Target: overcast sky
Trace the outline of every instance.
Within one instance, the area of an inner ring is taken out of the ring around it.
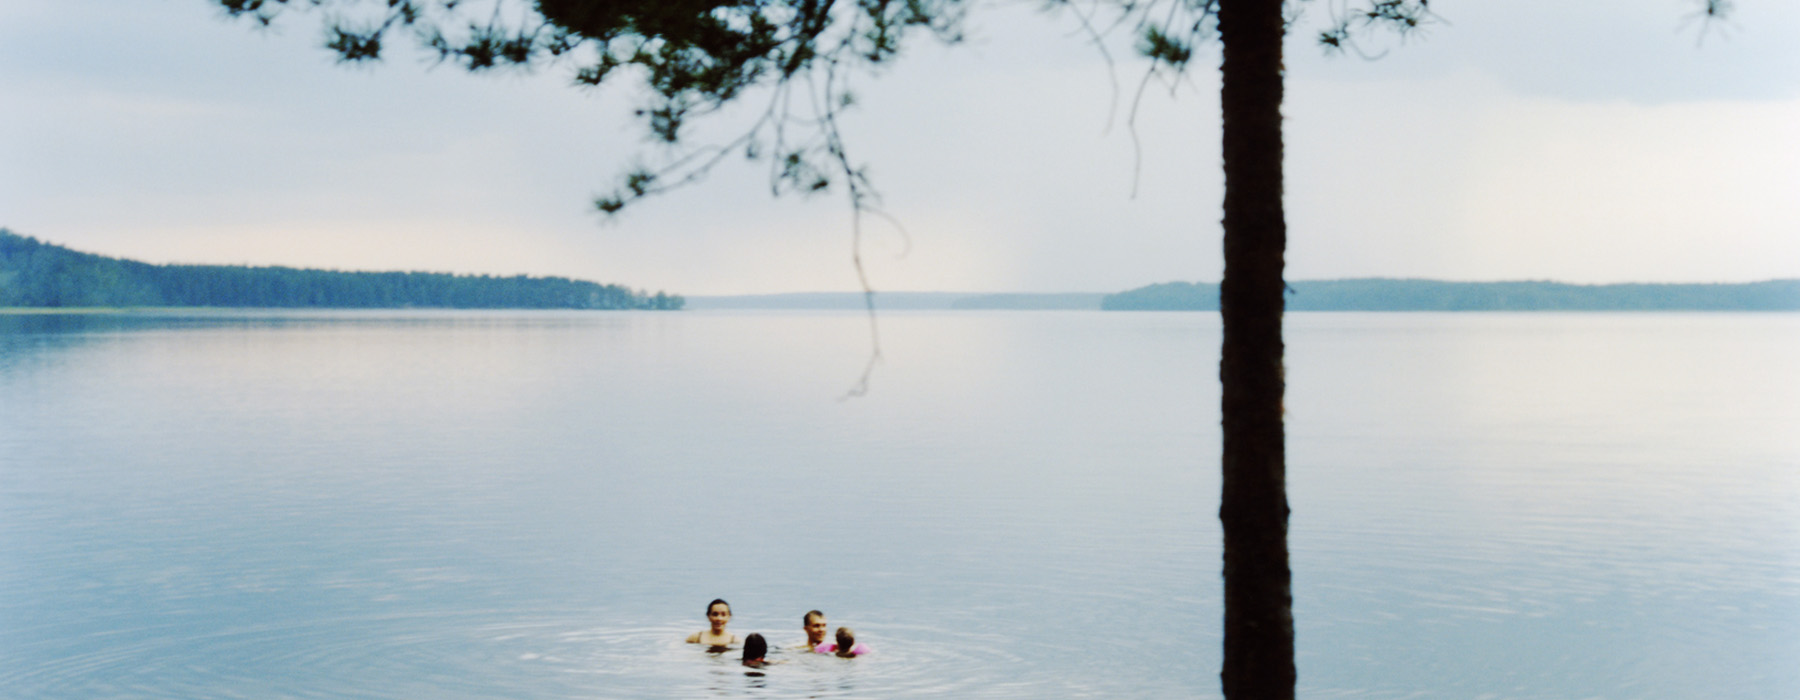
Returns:
[[[630,115],[631,89],[571,90],[567,68],[476,78],[397,46],[378,67],[340,67],[323,48],[317,18],[291,15],[269,33],[224,20],[206,0],[6,0],[0,3],[0,227],[87,251],[153,261],[561,275],[695,295],[855,289],[847,206],[840,197],[770,199],[763,169],[732,165],[700,184],[638,205],[605,224],[589,204],[645,144]],[[1800,276],[1800,2],[1742,0],[1729,23],[1700,26],[1687,0],[1440,0],[1433,6],[1448,22],[1374,60],[1322,56],[1306,35],[1289,43],[1287,119],[1289,278],[1418,277],[1465,280],[1548,279],[1575,282],[1740,281]],[[920,40],[888,73],[858,78],[860,106],[847,120],[852,156],[868,164],[888,208],[910,231],[910,250],[892,229],[872,225],[864,248],[877,289],[969,291],[1115,291],[1166,280],[1215,281],[1221,275],[1216,64],[1210,56],[1179,94],[1153,89],[1137,112],[1143,162],[1135,198],[1133,149],[1106,65],[1068,20],[1010,4],[973,12],[969,42],[951,48]],[[1144,66],[1123,56],[1114,70],[1130,92]]]

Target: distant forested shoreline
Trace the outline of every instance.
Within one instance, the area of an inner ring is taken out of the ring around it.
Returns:
[[[423,272],[353,272],[295,268],[212,265],[160,265],[75,251],[0,228],[0,307],[139,307],[418,308],[621,309],[678,310],[684,306],[684,297],[659,292],[652,294],[616,285],[554,277],[466,275]]]
[[[1367,278],[1339,280],[1290,282],[1285,307],[1291,311],[1800,311],[1800,280],[1776,280],[1750,283],[1690,284],[1653,284],[1649,283],[1581,285],[1542,281],[1486,282],[1456,282],[1416,279]],[[1147,286],[1103,297],[1100,308],[1107,310],[1177,310],[1216,311],[1219,307],[1218,284],[1173,282]]]
[[[352,272],[281,267],[155,264],[76,251],[0,228],[0,307],[478,308],[679,310],[688,306],[683,296],[558,277],[465,275],[423,272]],[[1800,311],[1800,280],[1776,280],[1752,283],[1579,285],[1545,281],[1459,282],[1418,279],[1369,278],[1290,282],[1285,308],[1293,311]],[[878,295],[878,305],[890,309],[1188,310],[1217,311],[1218,284],[1170,281],[1112,294],[1037,294],[891,293]],[[861,292],[701,297],[695,303],[706,308],[863,308]]]

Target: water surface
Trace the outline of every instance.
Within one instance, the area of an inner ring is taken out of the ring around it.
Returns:
[[[387,311],[0,316],[0,689],[21,698],[1216,697],[1219,653],[1216,315],[1068,312],[897,312],[882,317],[883,356],[868,397],[840,401],[868,359],[866,320],[851,312],[640,313]],[[1795,314],[1297,314],[1289,315],[1290,488],[1301,693],[1310,698],[1691,698],[1800,696],[1800,341]],[[793,654],[761,676],[681,642],[716,596],[734,603],[733,630],[798,643],[801,612],[819,607],[879,650],[854,662]]]

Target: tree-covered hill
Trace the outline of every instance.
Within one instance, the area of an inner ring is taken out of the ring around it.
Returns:
[[[1293,311],[1800,311],[1800,279],[1731,284],[1626,284],[1580,285],[1541,281],[1487,282],[1453,282],[1432,280],[1374,278],[1290,282],[1285,310]],[[1101,308],[1109,310],[1219,310],[1219,293],[1217,284],[1173,282],[1147,286],[1104,297]]]
[[[230,307],[402,308],[407,307],[574,309],[682,309],[682,296],[638,291],[622,286],[552,277],[466,275],[418,272],[350,272],[292,268],[206,265],[158,265],[79,252],[0,229],[0,307],[134,307],[157,306]]]

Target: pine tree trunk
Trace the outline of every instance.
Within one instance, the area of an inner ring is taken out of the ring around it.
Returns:
[[[1223,430],[1221,517],[1224,535],[1225,620],[1222,686],[1228,700],[1293,699],[1296,678],[1288,555],[1282,399],[1284,394],[1282,325],[1285,228],[1283,201],[1283,150],[1280,107],[1283,95],[1282,42],[1284,31],[1281,0],[1222,0],[1218,14],[1223,48],[1222,85],[1225,271],[1221,289],[1223,340],[1221,365]]]

